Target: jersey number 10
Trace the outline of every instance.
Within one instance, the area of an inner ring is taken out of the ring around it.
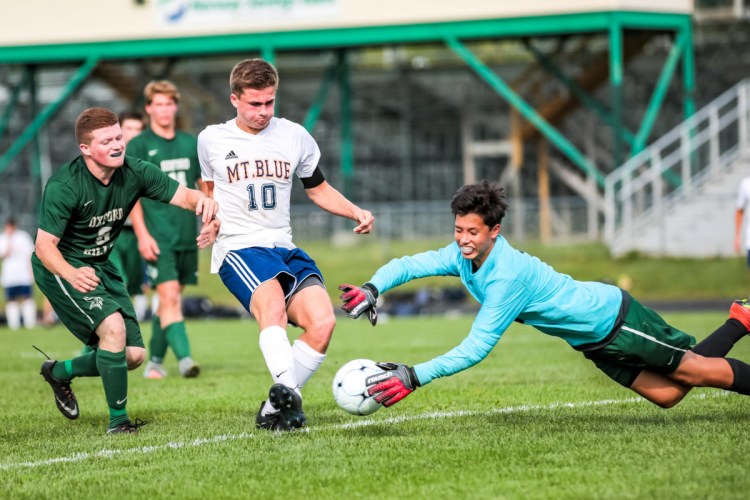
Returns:
[[[260,200],[263,210],[273,210],[276,206],[276,189],[275,184],[271,183],[267,184],[260,185]],[[258,210],[258,202],[254,184],[249,184],[247,187],[249,198],[248,210],[253,211]]]

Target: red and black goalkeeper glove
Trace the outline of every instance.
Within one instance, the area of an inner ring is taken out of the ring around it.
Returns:
[[[404,364],[388,362],[380,362],[375,365],[386,371],[381,373],[367,377],[365,381],[368,394],[385,407],[389,407],[400,401],[421,386],[413,368]]]
[[[344,292],[340,297],[343,302],[342,309],[346,312],[348,317],[354,319],[359,317],[365,311],[370,322],[375,327],[377,320],[376,300],[378,296],[378,290],[372,285],[366,282],[362,287],[358,287],[348,284],[342,284],[337,287]]]

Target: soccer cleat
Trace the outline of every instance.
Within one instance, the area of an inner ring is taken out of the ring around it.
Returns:
[[[256,416],[256,428],[277,431],[283,431],[292,430],[282,421],[280,412],[269,413],[265,415],[262,415],[262,411],[265,405],[265,400],[260,404],[260,408]]]
[[[148,361],[146,366],[144,370],[144,378],[149,379],[162,379],[167,376],[167,372],[161,363],[157,363],[152,361]]]
[[[272,406],[278,410],[282,421],[291,430],[303,427],[306,423],[306,417],[302,409],[302,399],[296,391],[282,384],[277,383],[273,385],[269,391],[269,400]]]
[[[106,432],[107,435],[114,434],[139,434],[139,428],[146,425],[149,422],[136,418],[134,423],[132,423],[128,420],[113,427],[109,428]]]
[[[746,329],[750,331],[750,302],[746,299],[741,300],[735,300],[731,306],[729,315],[730,319],[734,319],[740,322]]]
[[[181,359],[178,363],[178,365],[181,375],[186,378],[193,378],[197,377],[200,373],[200,367],[189,357]]]
[[[40,373],[44,379],[51,387],[54,393],[56,405],[60,412],[68,419],[77,419],[79,415],[79,410],[77,400],[72,390],[69,382],[61,382],[54,377],[51,372],[52,368],[58,361],[49,359],[42,362]]]

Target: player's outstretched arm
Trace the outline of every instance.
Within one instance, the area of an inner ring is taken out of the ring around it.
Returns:
[[[342,284],[337,287],[344,293],[339,297],[343,302],[342,309],[346,312],[348,317],[354,319],[358,318],[361,314],[366,312],[370,322],[374,327],[377,322],[377,313],[376,302],[378,295],[378,291],[371,283],[365,283],[362,287],[358,287],[348,284]]]
[[[41,229],[38,229],[35,250],[37,256],[47,270],[61,277],[67,281],[78,291],[82,293],[87,293],[93,291],[98,285],[100,281],[92,267],[84,267],[76,268],[69,264],[58,249],[59,238]]]
[[[304,190],[308,196],[314,203],[327,212],[353,220],[359,224],[354,228],[354,232],[358,234],[369,234],[372,230],[375,218],[370,211],[362,209],[350,201],[337,190],[325,181],[312,188]]]
[[[180,185],[170,201],[170,204],[189,210],[194,210],[196,214],[201,216],[201,220],[204,224],[214,219],[218,211],[218,205],[215,200],[206,196],[204,193],[199,190],[187,188]]]
[[[367,377],[365,383],[368,388],[367,392],[371,396],[379,403],[386,407],[390,407],[403,399],[421,386],[413,367],[401,363],[385,362],[380,362],[375,364],[385,371],[381,373]]]

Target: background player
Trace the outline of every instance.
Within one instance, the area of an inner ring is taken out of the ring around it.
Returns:
[[[138,250],[138,241],[134,231],[131,219],[128,216],[122,230],[114,245],[110,258],[121,273],[125,282],[128,293],[133,299],[133,303],[137,318],[140,322],[145,319],[147,313],[148,301],[143,289],[145,266],[143,259]],[[144,128],[144,119],[141,113],[131,111],[121,112],[118,116],[123,136],[123,142],[127,145],[131,139],[140,134]],[[130,152],[126,150],[126,155]]]
[[[256,427],[277,430],[288,430],[304,426],[306,419],[302,407],[300,390],[323,362],[335,321],[332,305],[323,284],[321,273],[310,256],[293,244],[289,213],[293,174],[300,178],[307,194],[314,203],[330,213],[354,220],[357,224],[354,233],[370,233],[374,219],[371,213],[358,207],[327,183],[318,165],[320,154],[317,144],[305,129],[296,123],[274,117],[274,106],[278,85],[278,74],[272,65],[260,59],[247,59],[235,65],[230,76],[230,101],[237,111],[236,117],[222,124],[209,126],[199,135],[198,144],[202,175],[217,202],[223,205],[219,219],[221,223],[212,258],[211,273],[218,272],[224,284],[256,319],[260,329],[259,344],[274,383],[256,415]],[[286,329],[288,322],[299,326],[304,332],[290,345]]]
[[[0,257],[2,264],[1,282],[4,289],[6,302],[5,306],[6,320],[9,328],[14,330],[20,328],[22,317],[24,327],[28,329],[36,325],[37,314],[36,305],[33,298],[33,278],[30,259],[34,249],[34,244],[30,235],[17,227],[15,219],[9,217],[5,222],[4,232],[0,234]]]
[[[614,286],[596,282],[580,282],[557,272],[536,258],[514,249],[500,234],[500,224],[507,208],[504,189],[486,181],[460,188],[450,204],[455,220],[454,232],[455,242],[439,250],[393,260],[379,269],[362,288],[341,284],[343,308],[352,318],[374,309],[377,295],[413,279],[429,276],[457,276],[482,305],[470,331],[462,343],[448,353],[412,367],[398,363],[381,364],[388,373],[370,381],[369,393],[386,406],[395,404],[417,388],[437,378],[452,375],[483,361],[514,320],[534,327],[547,334],[559,337],[590,359],[611,378],[657,405],[667,408],[677,404],[693,387],[704,386],[726,389],[746,395],[750,393],[750,366],[738,360],[723,357],[750,328],[750,309],[746,301],[737,301],[731,307],[729,320],[696,347],[694,338],[668,324],[655,312],[641,305],[626,292]]]
[[[177,356],[180,373],[185,377],[197,377],[201,370],[193,359],[182,311],[182,292],[185,285],[197,283],[198,253],[196,246],[197,222],[194,216],[187,212],[148,200],[144,200],[134,208],[131,215],[138,240],[138,247],[147,264],[147,274],[158,295],[158,308],[152,319],[152,335],[149,346],[149,360],[144,371],[144,377],[152,379],[163,378],[168,374],[162,364],[169,346]],[[145,109],[148,116],[148,128],[128,144],[127,154],[156,164],[161,170],[184,186],[193,187],[201,184],[196,139],[193,135],[176,129],[176,124],[180,94],[176,86],[171,81],[151,81],[144,89]]]
[[[138,323],[121,276],[109,259],[109,254],[129,212],[139,197],[146,197],[201,214],[204,221],[210,221],[217,211],[216,203],[199,191],[185,188],[151,164],[124,155],[125,147],[117,116],[106,108],[90,108],[81,113],[76,121],[76,135],[82,155],[57,170],[45,187],[36,242],[36,251],[32,257],[34,276],[38,286],[49,299],[62,322],[82,342],[98,349],[64,361],[47,360],[42,364],[41,373],[54,392],[57,407],[66,418],[74,419],[79,416],[78,404],[70,385],[71,379],[81,376],[101,376],[110,417],[107,433],[132,433],[138,431],[139,423],[130,421],[127,412],[127,370],[137,368],[144,359],[145,351]]]

